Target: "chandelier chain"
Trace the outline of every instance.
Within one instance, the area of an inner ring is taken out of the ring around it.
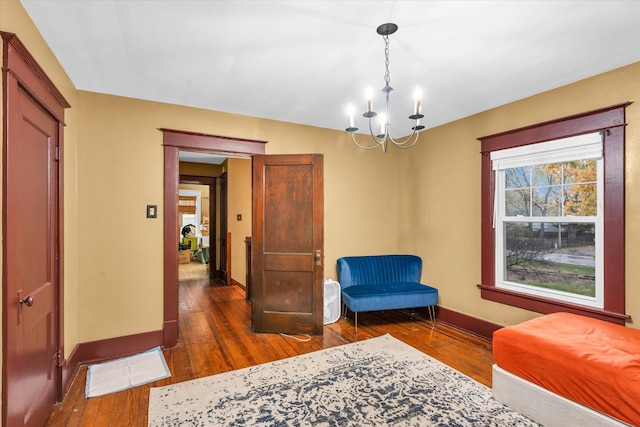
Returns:
[[[385,68],[386,66],[385,73],[385,82],[387,86],[390,84],[389,60],[389,37],[385,35],[383,38],[385,42]]]

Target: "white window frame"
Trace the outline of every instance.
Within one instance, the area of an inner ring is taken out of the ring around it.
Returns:
[[[602,135],[598,132],[491,152],[492,167],[495,173],[494,227],[495,237],[495,287],[567,303],[602,309],[604,308],[604,270],[603,266],[604,254],[604,168]],[[506,280],[505,251],[505,238],[504,233],[505,223],[593,223],[595,227],[595,296],[591,297],[513,282]],[[511,216],[505,216],[505,170],[511,168],[572,161],[582,159],[596,159],[597,216],[591,216],[548,216]]]

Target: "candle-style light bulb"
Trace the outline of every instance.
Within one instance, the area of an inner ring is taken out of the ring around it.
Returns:
[[[373,105],[372,100],[373,92],[371,88],[367,88],[366,92],[367,106],[367,112],[372,112],[373,110]]]
[[[416,87],[416,89],[414,92],[414,100],[415,98],[414,107],[414,115],[419,115],[420,113],[420,101],[422,93],[419,87]]]
[[[353,128],[354,126],[354,108],[352,104],[349,104],[347,107],[347,112],[349,119],[349,128]]]
[[[383,112],[381,115],[380,113],[380,135],[382,135],[386,134],[386,116]]]

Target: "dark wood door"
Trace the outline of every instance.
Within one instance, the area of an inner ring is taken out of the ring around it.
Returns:
[[[259,155],[253,157],[253,217],[252,262],[253,329],[257,332],[277,332],[322,335],[323,323],[323,155]]]
[[[4,318],[6,330],[5,391],[3,401],[6,406],[6,426],[43,426],[57,395],[57,379],[58,321],[57,304],[59,288],[58,267],[58,163],[57,159],[59,123],[19,87],[11,87],[7,90],[16,90],[18,103],[11,103],[11,115],[6,145],[5,172],[5,267],[6,289],[4,305],[6,312]]]

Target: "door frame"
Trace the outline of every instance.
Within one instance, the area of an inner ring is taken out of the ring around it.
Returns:
[[[227,180],[228,174],[225,170],[218,178],[218,181],[220,189],[219,217],[219,224],[220,242],[219,246],[220,250],[219,268],[217,271],[217,278],[224,282],[226,286],[230,284],[230,267],[229,241],[228,224],[228,182]]]
[[[58,122],[58,162],[57,175],[58,187],[52,190],[57,192],[57,206],[53,207],[57,212],[56,235],[57,254],[55,278],[56,282],[54,312],[56,324],[55,334],[57,354],[56,369],[54,370],[56,389],[56,401],[61,400],[65,390],[69,388],[72,371],[63,369],[64,345],[64,279],[64,225],[64,165],[63,161],[64,145],[64,111],[71,107],[62,94],[15,34],[1,31],[2,45],[3,129],[2,135],[3,153],[2,159],[3,165],[2,190],[3,204],[6,204],[6,173],[8,165],[6,154],[9,135],[7,129],[16,118],[14,112],[15,93],[13,89],[19,86]],[[3,358],[2,365],[2,421],[6,423],[7,411],[7,349],[7,339],[8,319],[3,314],[2,351]],[[9,304],[16,304],[15,297],[8,295],[6,256],[2,256],[3,270],[2,299],[3,313],[8,313]],[[3,236],[6,236],[8,227],[6,215],[2,215]],[[6,239],[3,239],[3,253],[7,254]]]
[[[163,128],[159,128],[163,133],[164,159],[164,206],[163,215],[164,219],[163,270],[163,294],[164,298],[163,317],[163,345],[167,348],[175,346],[178,342],[178,258],[177,243],[174,239],[178,225],[178,195],[179,173],[179,151],[184,150],[216,154],[237,155],[250,157],[256,154],[265,154],[266,141],[235,138]]]

